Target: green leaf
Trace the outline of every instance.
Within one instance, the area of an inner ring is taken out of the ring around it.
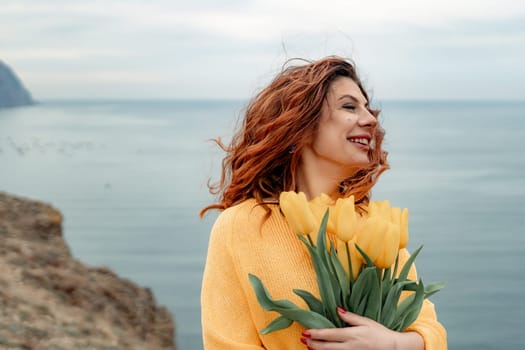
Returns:
[[[351,290],[354,283],[354,279],[357,277],[354,275],[353,269],[351,256],[350,249],[348,242],[345,242],[345,248],[347,260],[349,271],[349,291],[351,294]]]
[[[340,278],[343,278],[347,275],[344,269],[340,263],[338,258],[334,247],[332,242],[330,242],[330,252],[326,254],[326,258],[328,263],[327,268],[329,274],[332,291],[333,296],[334,295],[336,306],[343,306],[343,300],[342,298],[343,292],[342,290],[343,286],[341,285]],[[340,325],[341,327],[345,324],[342,321]],[[334,316],[338,319],[340,319],[339,316]],[[338,315],[337,314],[334,310],[334,315]]]
[[[436,293],[446,286],[446,282],[433,282],[426,285],[425,284],[425,289],[424,294],[425,292],[425,298],[427,298]]]
[[[404,287],[403,290],[408,291],[414,291],[414,292],[418,290],[419,286],[420,285],[416,282],[411,280],[404,280],[411,283],[407,283]],[[401,283],[400,281],[399,283]]]
[[[348,306],[346,301],[350,294],[350,283],[347,275],[345,270],[340,261],[335,251],[336,250],[332,250],[330,257],[332,266],[334,271],[337,278],[338,285],[339,287],[340,295],[338,299],[338,306],[340,306],[347,310]]]
[[[391,268],[386,268],[388,269],[384,269],[382,279],[383,283],[384,282],[391,280]]]
[[[322,258],[325,266],[328,266],[329,262],[328,255],[328,251],[326,243],[326,229],[329,213],[329,209],[327,209],[324,215],[318,232],[317,243],[317,249],[319,254]]]
[[[274,309],[278,312],[285,317],[297,322],[307,328],[317,329],[320,328],[336,328],[336,326],[329,320],[323,316],[317,313],[308,310],[300,309],[296,307],[295,309]]]
[[[280,316],[274,320],[263,329],[260,333],[264,335],[279,330],[287,328],[293,323],[293,320],[288,319],[283,316]]]
[[[379,321],[378,318],[380,316],[382,296],[381,289],[380,275],[376,273],[373,277],[375,278],[370,278],[370,282],[369,286],[368,293],[367,303],[365,311],[363,315],[375,321]],[[380,269],[376,269],[376,271]]]
[[[350,296],[350,300],[349,304],[353,312],[358,313],[361,315],[363,314],[358,312],[360,308],[359,306],[362,300],[367,293],[372,280],[376,276],[375,267],[366,267],[361,273],[358,277],[352,289],[352,292]]]
[[[309,240],[302,235],[301,234],[297,234],[297,237],[305,244],[307,248],[312,249],[316,247],[312,245]]]
[[[402,282],[398,282],[393,284],[389,291],[387,292],[387,296],[383,305],[381,317],[381,324],[385,325],[388,328],[392,329],[392,324],[395,320],[396,313],[398,306],[399,300],[402,292],[407,285],[412,284],[417,284],[413,281],[404,281]]]
[[[368,303],[368,294],[364,294],[358,305],[357,305],[355,313],[356,313],[359,315],[364,315],[367,303]]]
[[[249,273],[249,280],[254,290],[259,303],[265,310],[277,312],[286,318],[290,319],[299,323],[308,328],[335,328],[335,325],[323,316],[312,311],[300,309],[294,304],[292,302],[285,300],[273,300],[258,277]]]
[[[421,279],[415,288],[415,292],[409,296],[400,304],[396,313],[395,322],[398,326],[395,330],[402,331],[412,323],[417,317],[421,309],[424,298],[424,286]],[[414,287],[409,285],[406,287]],[[401,321],[399,324],[399,319]]]
[[[383,277],[381,283],[382,296],[381,300],[383,305],[385,304],[388,292],[390,291],[394,282],[394,276],[392,273],[392,268],[388,268],[383,271]]]
[[[407,278],[410,268],[414,261],[417,256],[423,247],[423,245],[421,245],[409,258],[406,262],[401,271],[399,275],[398,279],[402,281],[407,279]]]
[[[334,285],[334,278],[329,271],[326,265],[326,260],[322,258],[322,255],[326,253],[326,247],[323,243],[323,237],[317,240],[321,244],[316,247],[306,243],[306,245],[312,259],[312,263],[316,274],[321,300],[325,309],[325,316],[332,322],[337,325],[342,324],[342,322],[337,314],[336,308],[338,307],[333,290],[337,288],[337,285]],[[300,237],[303,242],[306,242],[306,238]],[[327,236],[320,231],[319,235]],[[327,217],[325,214],[325,220]]]
[[[415,292],[404,299],[398,306],[395,317],[397,319],[394,321],[398,321],[405,312],[406,314],[406,310],[409,309],[410,305],[412,305],[416,297],[416,296]]]
[[[335,272],[332,271],[330,254],[329,254],[326,243],[326,228],[329,214],[329,210],[327,209],[324,215],[318,232],[317,247],[309,249],[313,265],[316,273],[321,299],[325,307],[327,317],[335,324],[340,327],[344,325],[337,313],[336,308],[343,305],[338,303],[338,298],[335,298],[341,293],[339,284],[335,276]]]
[[[372,260],[371,259],[356,243],[355,246],[356,248],[363,257],[367,263],[367,267],[371,267],[373,266],[375,267]]]
[[[399,261],[399,252],[398,250],[398,254],[397,254],[394,266],[394,269],[392,273],[392,280],[394,280],[396,278],[398,269]]]
[[[273,300],[264,286],[261,280],[255,275],[249,274],[249,280],[254,290],[259,303],[265,310],[272,310],[276,311],[277,308],[290,308],[297,307],[293,303],[287,300]]]
[[[422,303],[417,307],[415,307],[409,311],[403,319],[403,323],[402,321],[400,328],[399,326],[399,331],[403,331],[414,322],[417,318],[419,314],[422,307]]]
[[[304,300],[310,309],[311,310],[322,315],[324,315],[324,307],[321,301],[309,292],[304,290],[297,289],[293,289],[293,292]]]

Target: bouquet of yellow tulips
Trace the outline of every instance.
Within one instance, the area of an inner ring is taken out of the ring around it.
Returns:
[[[311,257],[316,274],[320,298],[305,290],[294,289],[293,292],[302,298],[310,309],[302,309],[288,300],[273,300],[260,279],[250,273],[249,278],[261,306],[266,310],[276,311],[281,315],[264,328],[260,333],[265,334],[286,328],[295,321],[308,328],[333,328],[346,326],[337,314],[336,310],[338,306],[355,313],[372,319],[393,330],[402,331],[418,317],[424,299],[440,290],[445,285],[442,281],[424,285],[421,280],[413,281],[407,278],[411,266],[422,247],[418,248],[401,268],[399,265],[399,250],[406,247],[408,240],[408,209],[392,208],[388,201],[370,202],[366,219],[356,213],[353,196],[335,201],[326,195],[322,195],[309,202],[304,193],[283,192],[280,197],[280,207],[286,218],[308,250]],[[409,296],[400,301],[403,291],[409,292]],[[327,231],[333,238],[327,246]]]

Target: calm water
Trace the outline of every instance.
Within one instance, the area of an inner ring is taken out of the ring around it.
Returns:
[[[182,102],[178,101],[63,102],[53,101],[33,107],[0,111],[0,190],[49,202],[65,215],[64,232],[75,256],[92,265],[107,265],[123,276],[152,289],[159,303],[169,308],[175,316],[178,350],[201,349],[199,293],[209,231],[216,214],[209,215],[203,220],[198,219],[198,210],[213,199],[206,191],[206,179],[217,174],[221,155],[207,140],[220,135],[228,137],[243,106],[243,102],[221,101]],[[434,297],[440,319],[449,331],[449,349],[524,349],[525,345],[522,329],[525,306],[522,297],[525,286],[521,263],[525,257],[525,148],[522,141],[525,130],[525,102],[382,102],[384,126],[387,130],[386,148],[390,151],[391,170],[384,174],[374,192],[374,199],[389,198],[393,204],[411,208],[411,248],[425,244],[417,262],[419,274],[427,281],[446,280],[449,286]]]

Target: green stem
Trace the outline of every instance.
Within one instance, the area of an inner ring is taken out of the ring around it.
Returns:
[[[381,278],[379,278],[379,307],[376,321],[380,323],[382,311],[383,302],[382,304],[382,297],[383,279]],[[384,274],[384,270],[382,270],[383,272]],[[380,273],[379,275],[381,275]]]
[[[350,292],[352,288],[351,288],[354,283],[354,280],[352,266],[348,242],[345,242],[346,253],[347,255],[347,260],[349,268],[350,284]]]
[[[396,277],[397,273],[399,260],[399,251],[396,257],[394,268],[394,270],[392,274],[392,280],[394,280],[397,276]]]
[[[310,235],[311,234],[307,234],[307,236],[308,240],[312,247],[313,245],[314,247],[314,244]]]

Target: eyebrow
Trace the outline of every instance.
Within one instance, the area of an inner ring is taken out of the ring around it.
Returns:
[[[341,100],[345,98],[349,98],[355,102],[358,103],[362,103],[359,99],[352,95],[347,94],[340,96],[339,100]],[[363,105],[367,108],[369,107],[369,103],[367,100],[366,103]]]

